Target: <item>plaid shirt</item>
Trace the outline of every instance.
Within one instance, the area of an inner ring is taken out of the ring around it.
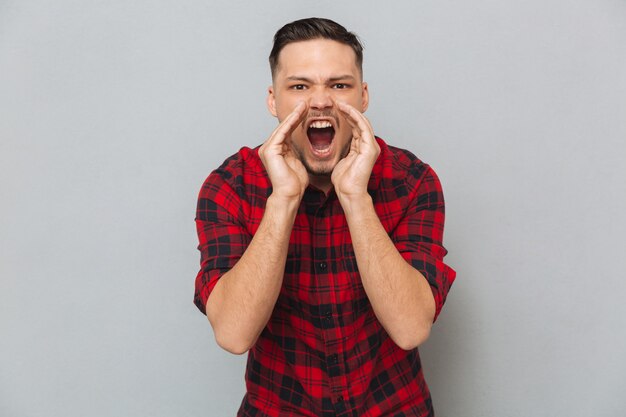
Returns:
[[[275,417],[282,416],[359,416],[434,416],[430,394],[424,379],[418,349],[403,351],[391,340],[375,316],[361,282],[345,216],[334,190],[327,195],[310,186],[305,193],[292,229],[282,288],[270,320],[248,355],[246,374],[247,392],[237,416]],[[444,202],[440,184],[433,170],[407,151],[389,146],[377,137],[381,153],[373,169],[368,188],[379,218],[401,255],[429,281],[436,304],[436,317],[440,311],[456,273],[441,261],[447,252],[442,245],[444,218]],[[246,249],[260,224],[271,185],[256,149],[243,148],[208,177],[200,191],[196,219],[202,267],[197,276],[194,302],[203,313],[210,293],[221,276],[235,265]]]

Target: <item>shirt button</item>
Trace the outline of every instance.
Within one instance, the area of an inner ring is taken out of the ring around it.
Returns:
[[[336,400],[337,403],[339,403],[343,402],[343,398],[342,396],[338,396]]]
[[[327,264],[324,262],[319,262],[318,265],[319,269],[322,270],[326,270],[327,268]]]
[[[333,327],[333,325],[332,316],[330,315],[328,316],[326,316],[322,319],[323,327],[329,329]]]
[[[338,360],[338,355],[334,354],[330,356],[329,356],[328,360],[331,365],[333,365],[337,364]]]

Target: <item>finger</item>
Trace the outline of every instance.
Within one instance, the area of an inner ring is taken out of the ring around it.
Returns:
[[[347,119],[352,126],[356,126],[364,133],[371,133],[371,126],[365,116],[355,108],[347,103],[339,102],[339,109],[348,117]]]
[[[282,144],[285,140],[296,127],[305,116],[307,107],[305,102],[301,100],[296,106],[292,112],[279,124],[272,134],[268,140],[268,144]]]
[[[346,111],[347,110],[345,106],[348,105],[344,102],[335,100],[333,97],[332,100],[337,108],[341,111],[340,112],[347,116],[345,119],[352,128],[353,128],[357,127],[357,123],[353,119],[353,117],[349,115]]]
[[[371,125],[365,116],[355,108],[348,104],[343,102],[338,102],[338,106],[341,112],[345,114],[349,123],[353,128],[356,127],[360,130],[360,136],[367,141],[371,142],[375,141],[373,131]]]

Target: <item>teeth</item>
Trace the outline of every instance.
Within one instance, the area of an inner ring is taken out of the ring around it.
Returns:
[[[330,122],[326,121],[315,121],[310,124],[309,128],[327,128],[332,126]]]

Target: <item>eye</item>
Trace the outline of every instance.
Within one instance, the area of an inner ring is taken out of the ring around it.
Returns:
[[[302,84],[291,85],[290,89],[295,90],[305,90],[306,88],[307,87],[303,84]]]
[[[332,88],[337,89],[345,89],[349,88],[349,85],[345,83],[337,83],[333,85]]]

